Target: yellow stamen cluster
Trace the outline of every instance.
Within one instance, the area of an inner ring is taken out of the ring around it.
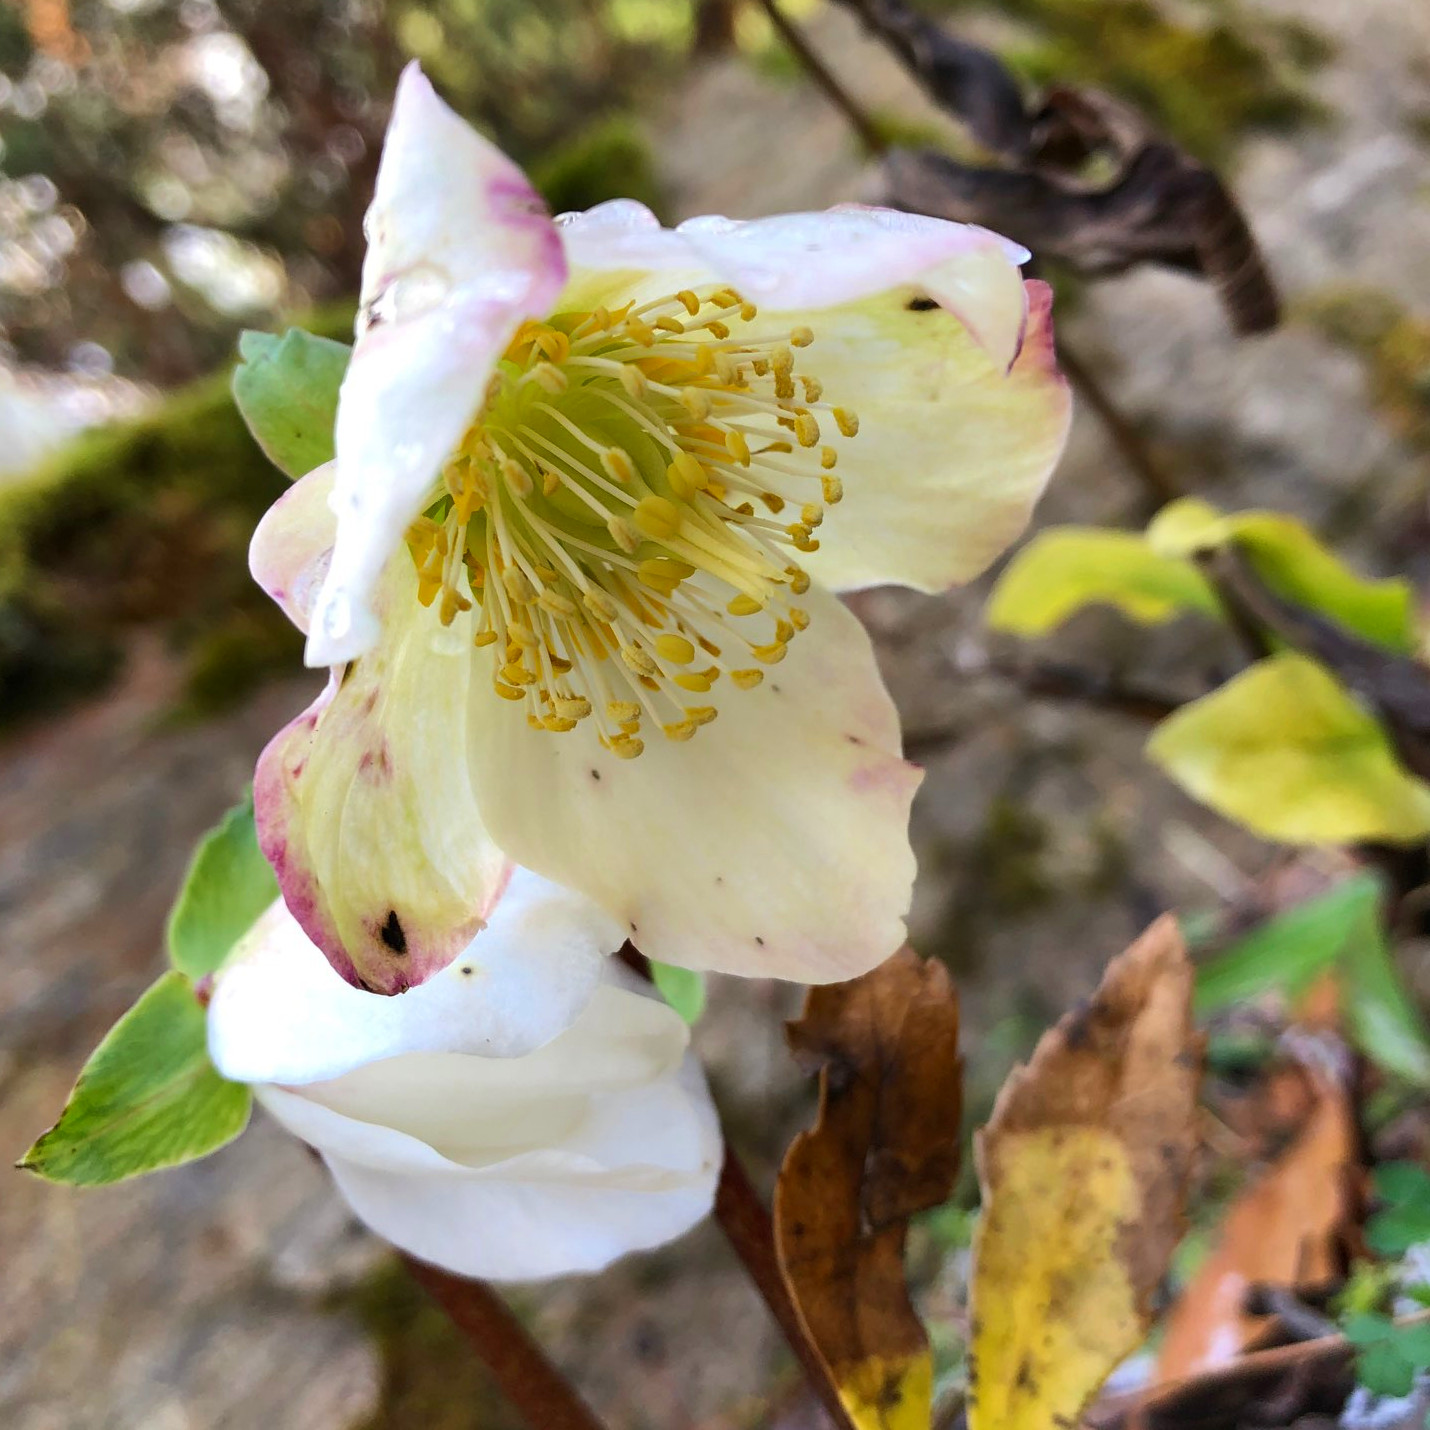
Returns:
[[[718,712],[705,698],[723,677],[739,690],[756,687],[810,618],[795,600],[809,588],[809,576],[784,550],[815,552],[825,507],[842,499],[833,434],[850,439],[859,426],[852,411],[824,404],[819,379],[796,370],[796,353],[815,340],[807,326],[761,331],[757,309],[729,287],[703,293],[688,290],[614,311],[564,312],[521,328],[497,368],[479,416],[445,464],[439,492],[408,534],[424,606],[438,602],[442,623],[467,622],[476,647],[491,648],[497,694],[525,705],[531,725],[560,733],[592,718],[606,747],[626,759],[640,754],[652,726],[676,742],[689,739]]]

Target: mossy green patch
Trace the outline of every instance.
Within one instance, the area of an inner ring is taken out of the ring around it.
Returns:
[[[586,209],[607,200],[620,197],[636,199],[663,217],[666,203],[657,178],[651,149],[634,117],[618,113],[585,125],[571,140],[550,150],[531,169],[531,179],[554,213]]]

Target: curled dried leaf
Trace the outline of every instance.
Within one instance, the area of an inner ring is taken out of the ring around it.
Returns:
[[[776,1185],[774,1217],[781,1267],[809,1337],[817,1347],[844,1404],[860,1430],[925,1430],[931,1410],[932,1370],[927,1337],[909,1299],[903,1263],[908,1218],[948,1199],[957,1173],[961,1094],[957,999],[945,967],[904,949],[869,974],[850,982],[811,989],[802,1018],[788,1028],[792,1048],[801,1061],[820,1070],[820,1103],[817,1124],[792,1142]]]

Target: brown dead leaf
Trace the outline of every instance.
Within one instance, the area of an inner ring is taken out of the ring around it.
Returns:
[[[787,1030],[796,1057],[821,1070],[818,1122],[792,1142],[776,1185],[773,1210],[780,1265],[810,1339],[818,1349],[851,1417],[862,1430],[927,1430],[931,1410],[932,1366],[926,1335],[909,1299],[903,1265],[908,1217],[940,1204],[950,1195],[957,1170],[962,1084],[956,995],[945,967],[905,949],[859,980],[810,989],[802,1017]]]
[[[1111,1370],[1140,1343],[1150,1323],[1150,1299],[1180,1235],[1191,1160],[1201,1057],[1191,1018],[1192,970],[1174,918],[1166,916],[1109,965],[1095,996],[1044,1036],[1028,1065],[1011,1074],[976,1145],[984,1208],[975,1242],[969,1416],[970,1430],[1043,1430],[1071,1424]]]
[[[1268,1318],[1248,1315],[1244,1309],[1248,1289],[1258,1284],[1289,1288],[1323,1286],[1344,1272],[1346,1238],[1355,1221],[1357,1144],[1353,1115],[1345,1091],[1327,1077],[1306,1070],[1314,1101],[1302,1131],[1269,1173],[1240,1195],[1225,1215],[1217,1244],[1173,1307],[1157,1362],[1157,1381],[1173,1380],[1231,1362],[1256,1341]]]

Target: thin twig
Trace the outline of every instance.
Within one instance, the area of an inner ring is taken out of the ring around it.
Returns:
[[[1069,346],[1065,338],[1060,335],[1057,342],[1058,364],[1077,391],[1102,423],[1109,437],[1130,470],[1138,479],[1156,508],[1185,495],[1184,489],[1153,456],[1141,435],[1114,402],[1093,372]]]
[[[401,1258],[416,1281],[431,1295],[470,1343],[503,1392],[533,1430],[605,1430],[598,1419],[518,1321],[498,1294],[483,1282],[464,1279],[405,1255]]]
[[[844,115],[868,152],[875,155],[884,153],[890,145],[877,125],[812,48],[803,35],[782,12],[776,0],[758,0],[772,25],[815,83]]]
[[[857,1430],[841,1402],[817,1350],[810,1342],[779,1266],[770,1214],[741,1163],[727,1144],[715,1202],[715,1217],[782,1330],[789,1345],[804,1370],[807,1380],[837,1430]]]

